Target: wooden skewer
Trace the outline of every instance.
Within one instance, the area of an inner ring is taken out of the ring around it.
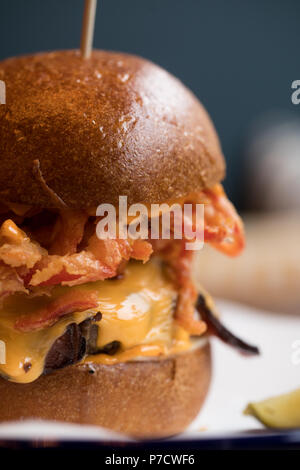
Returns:
[[[85,0],[82,28],[81,41],[81,51],[82,57],[86,59],[90,57],[92,49],[94,31],[95,19],[97,0]]]

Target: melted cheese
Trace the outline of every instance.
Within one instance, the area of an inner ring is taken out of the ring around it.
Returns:
[[[37,303],[31,300],[23,298],[23,302],[19,299],[15,299],[3,308],[0,313],[0,338],[3,342],[5,346],[5,364],[0,364],[0,373],[9,380],[17,382],[26,383],[31,382],[39,377],[43,372],[45,359],[55,340],[63,334],[70,323],[80,323],[93,314],[93,312],[84,312],[76,313],[64,317],[51,327],[46,328],[42,330],[23,333],[14,329],[14,323],[20,314],[19,312],[25,313],[31,311],[28,306]]]
[[[114,355],[100,354],[88,356],[85,360],[86,363],[100,363],[109,365],[118,363],[144,359],[148,358],[175,354],[188,349],[192,346],[189,333],[179,326],[174,323],[173,324],[172,332],[167,342],[153,340],[149,342],[145,342],[142,344],[134,346],[128,349],[122,349]]]
[[[127,267],[124,278],[119,280],[109,280],[90,283],[83,286],[54,288],[51,297],[39,297],[29,298],[24,294],[16,294],[8,298],[0,311],[0,338],[6,345],[6,364],[0,364],[0,373],[10,380],[24,383],[33,381],[40,376],[43,371],[46,355],[57,338],[63,334],[69,324],[74,322],[78,324],[98,311],[102,312],[102,318],[99,322],[98,347],[101,348],[113,341],[120,341],[122,350],[112,357],[104,354],[93,355],[85,360],[88,361],[112,364],[117,362],[130,360],[140,357],[163,355],[190,348],[189,334],[173,322],[173,314],[176,297],[176,292],[170,281],[166,278],[160,265],[157,261],[153,260],[144,265],[139,262],[130,262]],[[26,332],[20,332],[14,329],[15,322],[20,315],[24,315],[44,306],[47,302],[70,290],[83,289],[96,291],[98,295],[98,304],[97,308],[82,312],[78,312],[60,319],[55,325],[38,331]],[[30,363],[31,368],[25,367]]]

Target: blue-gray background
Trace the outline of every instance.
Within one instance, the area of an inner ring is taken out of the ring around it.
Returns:
[[[98,0],[94,47],[135,53],[149,58],[181,78],[195,93],[209,110],[219,133],[228,164],[228,173],[225,185],[230,196],[239,207],[243,207],[243,147],[249,127],[259,116],[271,110],[286,110],[294,113],[299,112],[291,103],[291,82],[299,77],[300,17],[300,0]],[[0,0],[0,59],[15,55],[53,49],[75,48],[79,47],[83,0]]]

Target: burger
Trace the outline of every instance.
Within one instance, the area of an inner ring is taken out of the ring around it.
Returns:
[[[185,240],[171,236],[167,239],[148,237],[143,239],[128,237],[102,238],[97,235],[97,223],[102,219],[96,211],[100,204],[109,204],[116,208],[117,226],[119,222],[119,196],[126,196],[128,204],[180,204],[204,204],[204,240],[229,257],[238,255],[245,245],[242,222],[226,196],[220,182],[224,177],[225,163],[213,124],[200,102],[179,80],[149,61],[127,54],[94,50],[90,59],[83,59],[78,51],[60,51],[8,59],[0,62],[0,79],[6,83],[6,104],[0,106],[0,297],[0,339],[5,358],[0,365],[0,421],[21,420],[35,418],[101,426],[137,437],[159,437],[172,435],[184,430],[200,410],[208,391],[211,375],[210,335],[215,334],[232,346],[250,354],[256,354],[258,350],[235,336],[222,325],[209,294],[196,288],[192,278],[194,250],[186,250]],[[162,212],[158,211],[152,218],[161,220]]]

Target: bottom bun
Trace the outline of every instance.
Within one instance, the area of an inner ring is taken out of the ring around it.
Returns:
[[[36,418],[100,426],[137,437],[166,437],[183,431],[199,412],[208,390],[211,374],[210,344],[206,340],[203,346],[168,358],[122,363],[114,365],[106,365],[95,363],[73,365],[41,377],[33,383],[19,384],[0,379],[0,421],[20,420],[31,418]]]

